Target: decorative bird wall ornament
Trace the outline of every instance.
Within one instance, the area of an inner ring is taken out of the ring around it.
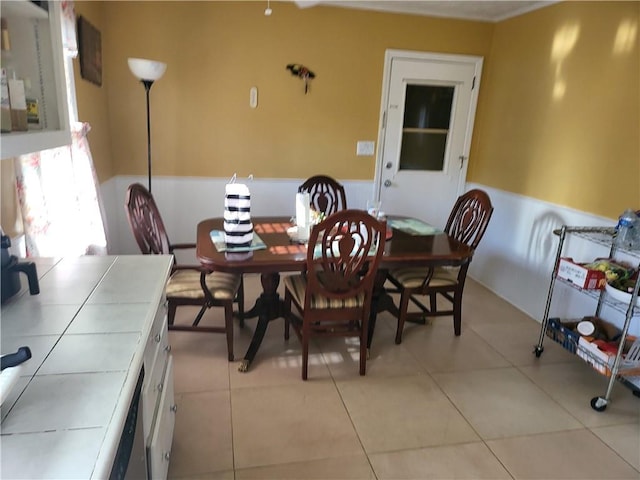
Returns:
[[[307,94],[309,86],[308,85],[309,79],[315,78],[315,74],[306,67],[300,64],[289,64],[285,67],[291,71],[292,75],[298,76],[303,79],[305,87],[305,94]]]

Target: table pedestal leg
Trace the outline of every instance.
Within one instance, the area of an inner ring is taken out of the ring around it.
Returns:
[[[373,294],[369,322],[367,345],[367,352],[369,352],[375,328],[377,314],[387,310],[393,315],[397,317],[399,312],[390,294],[385,291],[384,286],[387,275],[387,269],[379,269],[376,275],[374,282]]]
[[[262,273],[261,278],[263,292],[257,300],[254,306],[245,314],[245,318],[250,318],[259,317],[254,334],[249,347],[239,367],[239,372],[247,372],[261,344],[270,321],[283,315],[283,303],[277,292],[280,279],[279,273]]]

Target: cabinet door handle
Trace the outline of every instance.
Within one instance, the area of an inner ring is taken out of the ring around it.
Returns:
[[[164,459],[167,461],[171,460],[170,459],[170,452],[165,452],[164,455]]]
[[[171,345],[167,345],[165,348],[165,352],[168,353],[172,352],[171,351]]]
[[[156,334],[154,338],[157,344],[158,343],[161,341],[161,334],[159,333],[157,334]]]
[[[158,392],[162,392],[163,390],[163,384],[162,382],[158,384],[157,388]]]
[[[178,404],[174,404],[170,407],[170,411],[174,412],[175,413],[176,413],[178,408],[177,405]]]

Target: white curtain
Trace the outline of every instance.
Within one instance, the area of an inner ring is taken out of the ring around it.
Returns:
[[[87,137],[90,126],[86,123],[75,123],[72,127],[72,141],[71,145],[20,156],[15,159],[16,182],[19,202],[23,223],[26,253],[28,257],[49,257],[107,253],[106,237],[96,177]]]
[[[49,257],[107,253],[106,235],[98,182],[87,137],[90,130],[90,124],[72,121],[70,126],[72,141],[70,145],[21,156],[14,159],[18,202],[23,224],[25,253],[29,257]],[[71,59],[77,56],[76,16],[73,1],[63,1],[61,5],[63,45],[69,102],[67,106],[72,119],[76,119],[75,92]]]
[[[62,11],[61,23],[63,43],[63,47],[65,51],[65,54],[74,58],[78,55],[78,51],[76,29],[76,21],[74,1],[61,1],[61,13]]]

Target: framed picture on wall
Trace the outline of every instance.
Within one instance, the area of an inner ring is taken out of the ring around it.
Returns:
[[[91,24],[84,17],[80,16],[77,21],[78,41],[78,45],[81,77],[99,86],[102,86],[102,68],[101,45],[101,33]]]

